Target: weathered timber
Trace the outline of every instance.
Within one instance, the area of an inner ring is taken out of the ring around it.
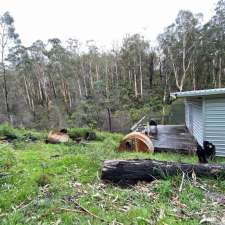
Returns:
[[[196,151],[196,142],[193,137],[188,131],[186,127],[183,125],[158,125],[157,127],[158,131],[157,134],[152,140],[154,147],[154,151],[157,152],[169,152],[183,154],[194,154]]]
[[[130,130],[133,131],[135,131],[140,123],[145,119],[145,116],[143,116],[139,121],[132,126]]]
[[[135,184],[139,181],[143,181],[150,182],[156,179],[165,179],[170,176],[181,174],[183,172],[189,176],[195,171],[196,176],[204,176],[210,178],[220,177],[221,179],[225,179],[225,164],[197,164],[179,163],[163,161],[151,160],[143,160],[137,159],[135,160],[110,160],[104,161],[101,178],[102,180],[114,183],[121,185],[130,185]]]
[[[192,155],[196,154],[196,149],[190,148],[191,149],[183,148],[176,148],[178,149],[167,147],[169,148],[163,147],[155,147],[154,150],[154,152],[159,153],[174,153],[186,155]],[[153,142],[154,144],[154,139]]]

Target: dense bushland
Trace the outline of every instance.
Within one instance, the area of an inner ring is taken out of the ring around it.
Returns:
[[[23,46],[20,42],[14,26],[14,20],[8,12],[0,17],[1,50],[0,78],[2,90],[0,94],[0,101],[2,106],[0,110],[0,121],[8,121],[17,126],[41,129],[52,127],[63,127],[84,126],[108,130],[127,131],[126,128],[146,114],[153,116],[163,117],[169,114],[170,110],[169,92],[174,91],[191,90],[209,88],[224,87],[225,45],[225,0],[219,0],[212,17],[206,24],[202,23],[202,14],[194,14],[189,11],[180,10],[173,24],[166,27],[164,31],[158,37],[157,44],[153,45],[140,34],[134,34],[125,36],[121,45],[115,46],[110,50],[99,49],[92,40],[84,44],[75,39],[69,39],[64,45],[57,37],[50,39],[45,43],[39,39],[30,46]]]

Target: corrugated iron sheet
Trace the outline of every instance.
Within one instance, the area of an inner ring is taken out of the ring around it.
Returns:
[[[215,98],[213,99],[206,99],[205,102],[205,118],[204,135],[204,139],[209,141],[213,143],[216,147],[216,155],[219,156],[225,156],[225,98]]]
[[[139,132],[132,132],[125,136],[121,142],[118,149],[121,151],[135,151],[148,152],[152,152],[154,151],[154,147],[152,142],[148,136]]]

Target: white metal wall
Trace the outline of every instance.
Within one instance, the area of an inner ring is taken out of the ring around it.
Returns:
[[[205,122],[204,129],[204,140],[206,140],[212,142],[216,147],[216,155],[221,156],[225,156],[225,97],[222,98],[208,99],[205,100],[205,113],[204,117]]]
[[[197,141],[200,145],[203,145],[203,113],[202,100],[197,101],[197,100],[193,101],[192,102],[192,115],[193,119],[192,123],[193,135]]]
[[[190,132],[192,133],[192,130],[190,126],[191,121],[190,120],[192,111],[191,102],[186,99],[185,102],[185,123]]]
[[[198,143],[202,146],[203,144],[203,116],[202,103],[202,99],[200,100],[192,99],[190,100],[186,99],[185,104],[185,122],[187,127],[189,131],[195,138]]]

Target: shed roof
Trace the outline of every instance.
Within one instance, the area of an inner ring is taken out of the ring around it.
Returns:
[[[194,91],[176,92],[172,93],[171,92],[170,96],[175,98],[179,97],[183,98],[181,97],[194,97],[203,96],[220,95],[225,95],[225,88],[217,88],[215,89],[198,90]]]

